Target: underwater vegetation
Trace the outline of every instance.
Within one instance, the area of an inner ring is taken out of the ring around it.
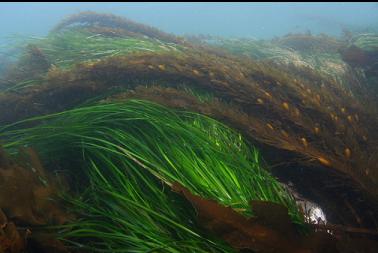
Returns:
[[[214,228],[208,221],[220,217],[212,217],[199,221],[200,213],[207,214],[204,207],[211,206],[235,222],[252,217],[262,221],[250,200],[267,200],[288,208],[289,220],[303,229],[303,217],[293,198],[269,172],[300,186],[298,190],[324,207],[331,221],[347,226],[376,229],[378,225],[378,145],[378,114],[372,61],[360,66],[351,62],[361,54],[349,53],[347,58],[344,51],[354,47],[370,55],[374,55],[374,36],[365,36],[365,43],[358,39],[345,41],[323,36],[293,34],[270,41],[215,38],[186,40],[114,15],[85,12],[66,18],[44,38],[29,39],[17,63],[2,73],[0,81],[0,136],[4,148],[14,156],[19,146],[31,146],[39,153],[46,167],[52,170],[63,167],[86,182],[82,187],[71,182],[72,192],[65,194],[65,205],[72,206],[78,219],[66,224],[60,238],[70,245],[93,251],[114,252],[126,246],[138,252],[153,249],[164,252],[178,252],[184,248],[189,252],[231,252],[242,248],[235,238]],[[239,237],[241,231],[256,231],[249,226],[231,226]],[[264,239],[251,247],[269,251]],[[327,243],[331,252],[347,252],[332,244]],[[303,245],[317,252],[327,252],[303,241]],[[260,152],[272,167],[261,164]],[[289,241],[280,231],[278,238]],[[269,230],[270,239],[277,235]]]
[[[310,33],[302,34],[288,34],[282,37],[269,40],[259,40],[248,38],[225,38],[207,35],[189,36],[186,38],[196,44],[205,45],[210,45],[225,50],[234,54],[250,57],[255,60],[268,61],[276,64],[285,66],[293,64],[297,68],[309,68],[316,71],[320,74],[328,76],[327,78],[334,78],[343,85],[347,86],[352,89],[354,93],[359,93],[361,89],[374,89],[376,92],[377,62],[377,35],[372,33],[357,34],[349,33],[341,38],[335,38],[322,34],[314,36]],[[364,82],[366,87],[355,84],[360,82]]]
[[[297,68],[308,68],[317,71],[319,74],[326,75],[330,78],[335,78],[344,85],[349,85],[349,74],[352,70],[342,58],[338,51],[341,47],[346,46],[347,42],[330,37],[326,35],[296,34],[289,34],[282,37],[269,40],[259,40],[251,38],[225,38],[213,36],[191,36],[187,38],[195,44],[210,45],[217,48],[225,50],[234,54],[249,57],[256,60],[272,62],[279,65],[293,65]]]
[[[178,52],[183,46],[174,43],[162,42],[163,38],[149,37],[144,34],[149,34],[152,32],[129,33],[119,27],[116,35],[100,29],[97,22],[95,27],[75,26],[67,30],[62,26],[56,28],[46,37],[33,37],[24,40],[29,44],[19,62],[16,66],[12,66],[8,72],[0,82],[0,86],[16,91],[42,81],[45,74],[50,70],[57,68],[67,69],[80,62],[93,62],[104,57],[120,55],[125,55],[135,52]],[[80,23],[80,20],[72,19],[69,23]],[[104,15],[103,19],[107,20],[108,15]]]
[[[303,218],[290,194],[261,167],[260,156],[256,150],[250,150],[242,137],[220,123],[199,114],[183,112],[175,112],[165,107],[146,101],[130,100],[123,103],[102,104],[79,108],[48,116],[38,117],[37,121],[49,121],[36,127],[3,132],[9,142],[3,146],[7,149],[24,145],[33,145],[43,157],[66,159],[65,152],[79,155],[85,165],[80,166],[88,176],[90,185],[78,199],[71,200],[80,214],[86,217],[77,224],[67,225],[73,230],[66,233],[66,238],[81,238],[87,236],[96,238],[100,243],[94,242],[89,248],[112,252],[116,249],[124,248],[125,252],[164,248],[164,252],[190,252],[192,247],[197,253],[203,244],[204,249],[218,246],[212,246],[193,229],[194,214],[186,214],[179,204],[169,199],[169,188],[174,183],[180,183],[196,195],[215,200],[223,205],[228,206],[247,216],[251,216],[249,205],[250,200],[264,200],[282,204],[286,206],[293,221],[297,224],[303,224]],[[110,231],[102,231],[106,223]],[[106,220],[97,220],[100,215]],[[173,235],[169,230],[176,231]]]
[[[366,79],[366,84],[368,85],[368,89],[373,91],[373,96],[376,101],[378,100],[377,93],[378,87],[377,83],[378,77],[378,36],[375,34],[366,33],[368,34],[360,34],[355,36],[351,36],[348,41],[348,46],[340,49],[340,53],[344,61],[346,62],[355,68],[360,70],[364,75]]]
[[[182,40],[173,35],[168,34],[157,29],[156,28],[132,21],[125,18],[110,14],[103,14],[87,11],[89,12],[83,12],[70,16],[63,20],[57,25],[53,28],[52,32],[58,32],[67,28],[74,26],[80,26],[89,27],[94,31],[99,31],[104,35],[104,31],[108,31],[106,35],[110,34],[114,36],[119,35],[145,36],[153,38],[161,39],[162,41],[169,42],[177,44],[184,43]]]
[[[56,176],[48,172],[43,166],[35,150],[28,148],[20,148],[17,155],[13,157],[9,155],[2,149],[0,151],[0,182],[1,186],[0,197],[0,252],[26,252],[29,244],[32,242],[38,242],[43,245],[47,238],[49,245],[55,244],[63,246],[57,239],[48,235],[46,231],[38,232],[38,227],[46,225],[59,224],[63,224],[72,218],[57,201],[59,194],[63,189]],[[44,247],[47,251],[49,247]]]

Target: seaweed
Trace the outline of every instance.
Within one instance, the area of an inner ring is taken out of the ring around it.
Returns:
[[[224,205],[231,207],[247,217],[253,215],[248,207],[250,199],[267,200],[287,206],[291,219],[299,226],[303,226],[303,218],[290,194],[269,175],[262,167],[258,151],[249,148],[240,135],[213,119],[194,113],[175,111],[151,102],[136,100],[130,100],[120,103],[105,103],[77,108],[60,113],[28,120],[44,121],[47,123],[30,128],[5,131],[3,137],[7,137],[8,142],[3,146],[9,149],[22,145],[34,145],[46,158],[51,157],[65,159],[65,152],[83,154],[84,172],[90,180],[90,191],[85,190],[82,197],[70,201],[88,220],[65,226],[74,229],[67,232],[65,238],[80,238],[87,235],[103,242],[92,242],[95,246],[89,244],[88,248],[119,249],[124,245],[124,250],[161,247],[168,241],[176,241],[177,246],[167,246],[166,250],[174,252],[178,246],[190,250],[191,245],[208,245],[205,234],[199,237],[196,230],[188,223],[192,216],[185,216],[179,207],[169,201],[169,195],[161,188],[165,185],[170,186],[175,182],[179,182],[201,196],[215,199]],[[135,217],[121,223],[124,228],[120,231],[114,227],[108,236],[101,228],[95,229],[91,226],[101,227],[103,222],[109,226],[115,226],[113,212],[117,212],[117,217],[122,220],[122,216]],[[92,219],[101,214],[108,220],[98,222]],[[135,240],[144,240],[146,246],[133,245]],[[147,216],[142,218],[139,209],[145,210]],[[147,230],[142,232],[142,227],[137,226],[142,221]],[[122,235],[116,242],[114,237],[122,231]],[[90,233],[85,231],[90,228],[99,231]],[[192,244],[186,245],[186,240],[194,240]],[[167,231],[164,227],[172,229],[174,233]],[[121,206],[125,213],[117,211]],[[60,142],[59,148],[54,144]]]
[[[212,200],[204,199],[191,193],[188,189],[178,183],[174,183],[171,188],[182,195],[191,203],[196,210],[198,214],[199,225],[222,238],[234,248],[239,251],[268,252],[291,252],[320,252],[324,253],[339,252],[337,248],[337,241],[328,234],[324,232],[316,232],[305,236],[296,234],[288,215],[287,210],[284,206],[267,201],[251,201],[251,205],[256,217],[247,219],[232,209],[221,205]]]
[[[343,82],[348,83],[348,77],[349,69],[348,65],[343,61],[338,52],[339,49],[346,45],[346,42],[322,35],[318,36],[313,36],[305,34],[292,34],[271,40],[259,40],[251,38],[227,38],[207,36],[208,37],[198,37],[196,41],[189,37],[194,43],[202,45],[209,45],[213,47],[225,50],[239,56],[246,56],[259,61],[269,61],[279,65],[288,65],[293,64],[297,68],[309,68],[315,70],[320,74],[327,75],[332,78],[336,77],[342,80]]]
[[[345,184],[359,192],[374,206],[378,197],[377,139],[378,115],[376,95],[372,92],[374,80],[374,71],[367,72],[365,67],[349,64],[342,59],[343,47],[349,43],[366,46],[362,54],[373,54],[372,43],[363,43],[357,40],[341,41],[323,36],[291,35],[269,42],[249,40],[222,40],[230,52],[213,47],[205,43],[194,44],[156,30],[115,16],[91,13],[82,13],[70,17],[57,26],[45,39],[33,43],[29,50],[42,68],[28,71],[12,78],[17,81],[5,84],[7,91],[0,92],[0,126],[30,117],[68,110],[92,101],[102,99],[106,102],[127,100],[131,98],[145,99],[169,106],[202,113],[216,119],[239,131],[263,151],[264,156],[272,153],[285,155],[270,155],[277,163],[305,169],[310,168],[336,180],[337,184],[329,186],[336,196],[343,196]],[[355,210],[359,203],[356,198],[345,205],[360,226],[374,226],[374,222],[362,221]],[[22,58],[17,66],[28,66],[32,61]],[[138,49],[138,43],[146,43],[147,50]],[[35,125],[35,121],[26,121],[29,125]],[[252,57],[244,57],[240,55],[246,53]],[[312,191],[321,192],[315,186]]]
[[[107,90],[115,84],[131,88],[140,83],[163,83],[167,84],[184,83],[210,92],[222,100],[230,102],[251,117],[250,136],[263,143],[301,154],[308,159],[336,169],[351,176],[365,189],[367,184],[370,192],[374,189],[372,175],[367,176],[366,172],[355,174],[355,165],[346,159],[345,150],[350,148],[353,161],[361,164],[357,167],[369,168],[367,173],[374,171],[374,145],[369,144],[376,134],[374,130],[377,123],[374,120],[374,113],[370,111],[344,87],[332,80],[315,79],[316,76],[307,71],[308,80],[298,75],[293,76],[266,65],[250,62],[238,63],[231,59],[196,53],[175,55],[162,53],[158,54],[142,53],[136,55],[113,57],[108,57],[95,63],[83,63],[68,71],[58,70],[50,71],[47,76],[47,83],[36,92],[28,94],[28,100],[38,101],[51,112],[60,108],[69,108],[81,101]],[[23,115],[13,108],[1,117],[5,124],[7,115]],[[23,98],[18,97],[16,103],[22,103]]]
[[[25,245],[25,241],[27,233],[20,233],[13,222],[9,222],[8,223],[7,218],[0,208],[0,226],[1,224],[0,231],[0,252],[3,252],[16,253],[24,251],[26,247]]]
[[[376,127],[375,112],[349,90],[335,80],[323,78],[308,70],[297,71],[289,67],[282,69],[271,65],[245,60],[236,61],[234,58],[215,56],[205,52],[195,52],[189,51],[181,54],[154,53],[138,53],[126,56],[107,57],[96,62],[82,63],[69,70],[63,70],[58,68],[50,69],[43,84],[36,89],[29,91],[26,96],[4,94],[0,101],[4,108],[11,107],[0,116],[0,121],[4,123],[38,114],[52,112],[74,107],[90,98],[101,94],[115,87],[124,87],[130,89],[141,83],[152,84],[175,87],[183,83],[209,92],[222,101],[233,104],[241,111],[248,115],[250,124],[246,134],[258,142],[295,153],[305,158],[301,163],[308,164],[320,164],[337,170],[351,177],[363,190],[375,195],[375,151]],[[345,150],[350,150],[347,155]]]
[[[63,224],[74,217],[66,211],[58,201],[58,197],[63,185],[59,183],[63,180],[53,176],[44,169],[38,156],[34,150],[30,148],[18,150],[17,155],[11,156],[1,149],[0,180],[1,189],[0,194],[0,252],[8,252],[13,253],[24,252],[32,249],[31,244],[35,244],[35,246],[42,244],[53,249],[57,248],[53,244],[59,245],[51,234],[49,240],[43,239],[48,232],[42,229],[49,225],[54,225]]]
[[[72,15],[68,17],[62,21],[51,30],[55,33],[59,32],[70,26],[91,26],[96,28],[100,27],[100,29],[117,29],[113,31],[113,35],[116,31],[119,35],[123,31],[130,32],[150,37],[159,39],[166,42],[178,43],[182,43],[183,41],[174,36],[161,31],[155,28],[120,17],[115,15],[109,14],[102,14],[94,12],[87,11]]]

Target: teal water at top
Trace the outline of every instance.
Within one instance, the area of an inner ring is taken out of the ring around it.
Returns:
[[[164,31],[179,35],[190,34],[208,34],[221,36],[252,37],[262,39],[269,39],[275,36],[280,36],[290,33],[310,32],[314,34],[323,33],[336,36],[340,34],[343,29],[356,30],[378,30],[378,3],[258,3],[138,3],[70,3],[0,3],[0,40],[15,34],[42,36],[47,34],[49,30],[65,16],[83,11],[92,11],[110,13],[126,17],[135,21],[154,26]]]

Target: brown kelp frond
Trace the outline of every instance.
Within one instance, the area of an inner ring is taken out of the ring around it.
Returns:
[[[303,157],[303,153],[295,152],[296,156],[288,158],[283,158],[275,159],[278,157],[288,157],[283,150],[295,150],[299,148],[292,141],[287,132],[278,130],[272,131],[268,126],[273,127],[263,119],[243,113],[238,107],[229,104],[216,98],[204,101],[183,90],[158,86],[146,87],[148,86],[139,86],[135,89],[109,97],[107,101],[119,100],[123,101],[129,99],[141,99],[151,101],[165,105],[171,108],[177,108],[189,111],[198,112],[219,120],[243,133],[259,147],[264,147],[268,144],[271,147],[277,147],[265,151],[265,154],[274,153],[269,159],[270,163],[291,163],[284,171],[278,174],[291,174],[296,173],[293,167],[294,164],[302,163],[308,165],[298,176],[302,189],[309,188],[309,192],[316,190],[316,201],[323,206],[327,206],[327,217],[351,225],[356,225],[354,217],[348,215],[350,208],[345,203],[351,202],[354,209],[359,208],[356,212],[365,217],[362,222],[361,218],[356,219],[365,224],[369,224],[377,218],[368,213],[378,209],[370,204],[371,199],[363,193],[358,196],[347,195],[350,200],[343,200],[345,197],[345,192],[356,192],[356,183],[354,179],[344,173],[337,172],[334,170],[330,171],[329,167],[312,169],[317,162],[324,164],[328,162],[324,157],[314,161],[309,161]],[[373,151],[371,156],[372,160],[368,162],[363,160],[358,162],[370,168],[374,168],[374,162],[375,152]],[[346,149],[344,154],[351,157],[351,149]],[[318,138],[326,138],[319,130]],[[287,139],[282,140],[282,135],[286,135]],[[355,199],[359,199],[360,203],[354,203]],[[332,218],[331,212],[337,215]],[[290,134],[295,137],[295,132]],[[335,208],[344,210],[336,211]],[[335,166],[335,164],[327,164],[331,166]],[[372,173],[368,169],[367,174]],[[361,203],[366,206],[360,207]],[[274,132],[279,134],[273,135]],[[352,161],[353,157],[348,160]],[[377,178],[376,174],[373,178]],[[281,171],[282,167],[278,169]]]
[[[377,122],[361,102],[334,80],[317,78],[315,72],[307,71],[292,74],[274,66],[246,60],[235,61],[231,58],[216,56],[201,52],[188,52],[183,54],[151,53],[142,53],[126,56],[110,57],[94,62],[77,64],[72,70],[63,70],[55,69],[48,72],[45,86],[31,92],[27,97],[19,98],[14,104],[25,105],[34,103],[42,104],[34,110],[29,105],[27,113],[16,106],[1,116],[0,121],[5,122],[15,114],[29,113],[33,115],[42,111],[55,111],[74,106],[87,99],[115,87],[132,88],[140,84],[158,84],[175,87],[181,83],[212,93],[216,97],[237,107],[252,122],[249,127],[250,135],[265,144],[300,154],[307,158],[307,162],[321,164],[352,176],[364,188],[368,185],[369,191],[374,191],[377,179],[367,175],[362,170],[376,171],[376,167],[371,168],[367,167],[373,151]],[[6,99],[0,99],[0,103],[5,103]]]
[[[251,201],[251,207],[256,216],[252,218],[247,219],[231,208],[223,206],[213,200],[207,199],[196,195],[179,183],[175,182],[172,186],[172,190],[184,196],[192,205],[198,214],[197,218],[199,226],[216,235],[228,243],[235,249],[239,251],[275,252],[288,253],[313,252],[338,252],[338,244],[342,244],[342,241],[338,242],[324,231],[312,233],[306,236],[297,234],[290,221],[287,208],[268,201]]]
[[[56,247],[60,247],[63,245],[50,235],[38,231],[39,226],[63,224],[73,218],[66,211],[57,201],[58,195],[63,185],[61,180],[47,172],[44,168],[36,152],[30,148],[23,149],[19,151],[18,157],[14,157],[8,156],[0,147],[0,183],[1,187],[0,196],[0,252],[8,252],[12,253],[25,252],[26,249],[31,250],[33,244],[37,249],[40,244],[52,250],[51,252],[67,252],[65,251],[55,251]]]
[[[199,225],[212,233],[217,235],[231,245],[234,249],[241,250],[254,250],[261,251],[270,250],[282,252],[294,252],[301,246],[297,245],[299,237],[292,233],[294,230],[288,217],[287,210],[279,213],[286,213],[286,217],[276,213],[277,220],[289,225],[279,228],[276,223],[276,228],[281,229],[285,231],[285,235],[279,235],[278,231],[267,226],[258,218],[250,219],[246,218],[231,208],[223,206],[213,200],[206,199],[200,196],[194,194],[180,183],[174,182],[172,186],[172,190],[184,196],[192,205],[198,214],[197,218]],[[268,208],[277,210],[273,204]],[[273,244],[278,249],[271,249]],[[269,206],[268,202],[263,202]]]
[[[102,14],[94,12],[88,11],[72,15],[68,17],[62,21],[52,29],[52,32],[58,32],[68,27],[73,25],[77,25],[93,27],[103,27],[99,29],[107,29],[108,33],[110,30],[108,29],[114,29],[111,33],[122,33],[123,31],[127,31],[135,34],[139,34],[147,36],[153,38],[159,39],[166,42],[178,43],[182,43],[182,40],[173,35],[168,34],[157,29],[152,27],[123,18],[115,15],[109,14]]]
[[[225,38],[217,36],[206,36],[190,37],[187,39],[196,44],[203,45],[209,45],[221,49],[226,50],[236,55],[249,57],[256,60],[263,61],[269,61],[279,65],[293,65],[297,68],[309,68],[321,74],[327,75],[330,78],[336,78],[343,82],[347,82],[349,70],[348,65],[341,58],[337,50],[339,48],[346,43],[324,35],[314,36],[307,34],[298,34],[296,35],[289,35],[271,40],[259,40],[251,38]]]
[[[1,158],[7,161],[7,164],[2,163],[0,170],[1,191],[0,194],[0,207],[9,219],[18,223],[31,226],[35,225],[52,224],[62,224],[70,218],[58,204],[51,199],[57,197],[59,186],[57,178],[46,172],[36,152],[32,148],[21,149],[17,158],[17,163],[9,158]]]
[[[14,222],[12,222],[8,221],[7,217],[0,208],[0,252],[8,252],[13,253],[24,252],[26,248],[26,247],[25,243],[28,235],[29,235],[28,231],[19,231]]]
[[[289,125],[284,126],[278,122],[268,118],[268,116],[264,117],[247,114],[237,107],[225,103],[216,99],[202,103],[184,92],[169,88],[153,87],[139,87],[135,90],[124,94],[116,95],[117,99],[136,98],[141,98],[165,104],[170,107],[177,107],[202,113],[210,116],[222,121],[246,134],[249,138],[254,140],[261,144],[265,144],[284,150],[294,151],[298,155],[308,157],[300,162],[310,164],[318,163],[333,168],[339,168],[338,170],[347,174],[353,177],[347,169],[348,164],[357,168],[356,164],[365,164],[362,166],[374,167],[373,163],[364,160],[364,157],[374,157],[374,150],[370,155],[359,153],[354,154],[355,158],[352,157],[352,148],[342,148],[344,145],[335,146],[334,149],[340,149],[339,158],[335,155],[330,153],[331,143],[337,143],[340,136],[334,136],[325,128],[321,129],[319,125],[312,126],[314,133],[312,138],[322,138],[322,142],[312,142],[305,137],[301,137],[296,131],[296,129],[291,129]],[[353,146],[353,152],[358,152],[358,146]],[[368,175],[359,175],[361,179]],[[361,156],[360,160],[353,160]],[[330,146],[325,146],[327,142]],[[273,122],[278,123],[276,126]],[[369,169],[367,172],[372,173]]]

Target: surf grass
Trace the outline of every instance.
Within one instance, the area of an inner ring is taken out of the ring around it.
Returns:
[[[155,38],[135,36],[109,37],[102,34],[97,34],[89,31],[83,28],[74,28],[76,27],[59,32],[54,32],[45,37],[35,37],[19,38],[17,45],[13,47],[9,46],[8,51],[14,51],[18,48],[19,52],[15,58],[19,58],[22,66],[22,51],[25,55],[25,49],[27,45],[32,45],[41,50],[46,59],[52,66],[64,69],[68,69],[80,63],[91,63],[104,58],[109,57],[126,55],[136,53],[150,52],[159,53],[165,52],[176,53],[180,53],[185,47],[173,43],[163,42]],[[38,79],[27,79],[15,81],[8,80],[14,84],[10,85],[3,91],[19,91],[44,82],[45,74]],[[21,66],[19,71],[23,71]],[[0,48],[0,54],[2,49]]]
[[[252,215],[249,205],[250,200],[268,200],[287,206],[293,222],[299,225],[303,224],[303,217],[299,212],[293,199],[269,173],[262,168],[260,155],[256,149],[249,147],[240,134],[213,119],[195,113],[176,111],[154,103],[138,100],[131,100],[121,103],[111,103],[88,106],[50,115],[27,120],[3,128],[0,137],[8,139],[5,148],[11,149],[23,145],[33,145],[45,158],[68,159],[67,154],[75,154],[82,162],[82,171],[89,180],[89,187],[77,197],[66,197],[81,219],[63,227],[61,239],[76,247],[85,248],[91,251],[112,252],[146,252],[150,251],[165,252],[232,252],[231,248],[202,231],[195,222],[195,213],[189,205],[178,196],[172,193],[169,186],[174,182],[179,182],[196,195],[215,200],[223,205],[230,206],[247,217]],[[20,128],[23,124],[39,121],[45,122],[32,128]]]
[[[35,40],[35,44],[37,45],[53,64],[59,67],[66,68],[80,62],[92,61],[106,57],[125,55],[137,52],[179,52],[179,47],[172,43],[165,43],[157,39],[147,37],[143,38],[127,36],[119,37],[108,37],[104,35],[93,33],[81,28],[73,28],[60,32],[50,33],[47,37],[39,40]]]
[[[325,74],[331,77],[338,78],[342,78],[347,70],[347,67],[341,58],[340,54],[331,50],[296,50],[284,45],[280,45],[279,41],[258,40],[249,38],[228,38],[216,37],[212,40],[204,41],[209,44],[226,50],[236,55],[241,55],[248,56],[255,60],[272,61],[279,64],[293,64],[298,67],[310,68],[319,72],[319,74]]]

